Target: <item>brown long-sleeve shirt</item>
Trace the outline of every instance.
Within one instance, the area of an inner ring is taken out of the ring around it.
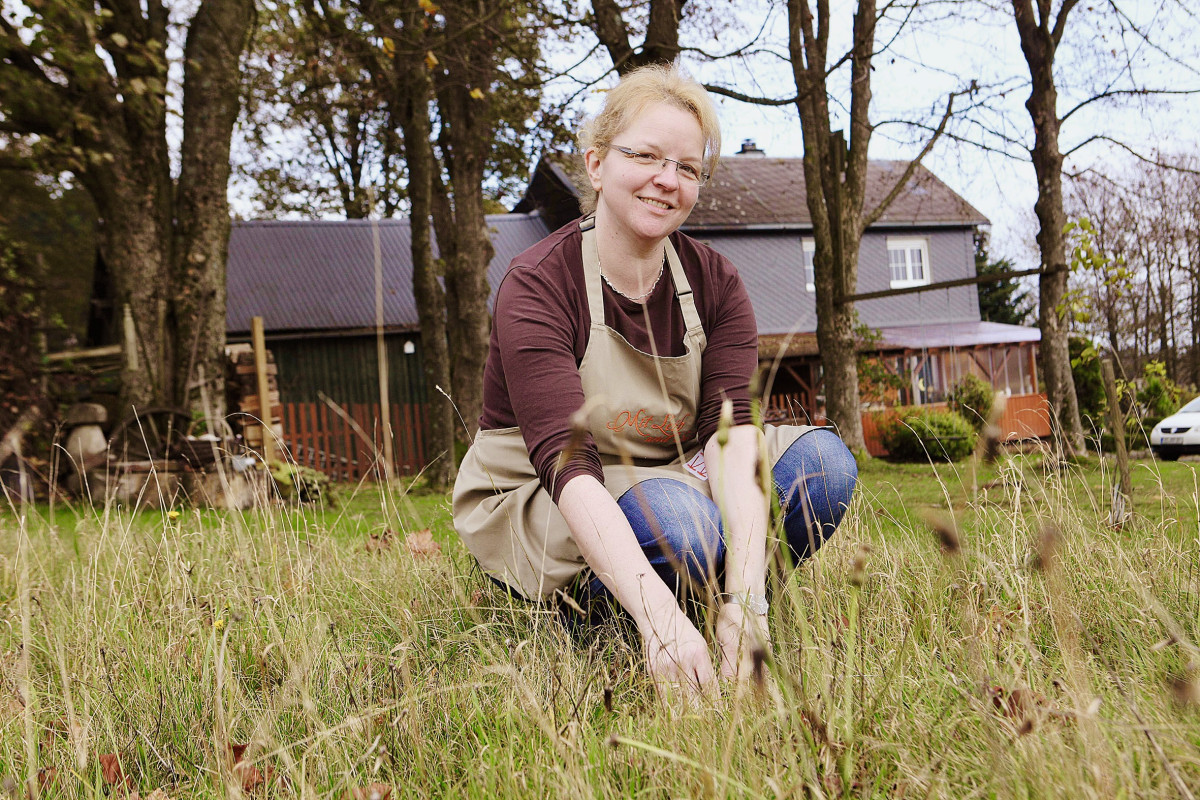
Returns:
[[[589,434],[579,452],[556,474],[557,457],[571,439],[570,416],[585,403],[578,370],[588,343],[590,323],[581,252],[582,237],[577,220],[556,231],[514,259],[496,295],[488,361],[485,366],[481,429],[519,426],[541,483],[557,502],[563,486],[576,475],[591,474],[603,483],[603,471],[595,445]],[[749,297],[735,268],[725,257],[679,232],[670,235],[691,287],[707,343],[702,359],[701,392],[697,416],[697,443],[702,447],[717,428],[722,400],[733,400],[735,425],[751,421],[748,385],[757,363],[757,329]],[[665,356],[683,356],[685,326],[670,273],[667,269],[643,307],[603,285],[605,322],[637,349]]]

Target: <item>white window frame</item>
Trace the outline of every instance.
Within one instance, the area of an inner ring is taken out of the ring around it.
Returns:
[[[887,267],[891,288],[902,288],[912,286],[925,285],[931,282],[928,238],[922,237],[889,237],[887,239]],[[904,256],[904,273],[906,277],[901,279],[896,278],[893,272],[893,256],[894,252],[902,252]],[[914,251],[919,253],[923,275],[919,277],[913,277],[913,269],[915,262],[911,259]]]
[[[802,238],[802,268],[804,272],[805,287],[807,292],[815,292],[815,270],[814,266],[815,250],[815,240],[811,238]]]

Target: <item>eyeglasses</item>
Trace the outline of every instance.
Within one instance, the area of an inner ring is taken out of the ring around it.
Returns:
[[[698,186],[704,186],[711,176],[701,171],[701,168],[696,165],[648,153],[638,152],[628,148],[614,144],[609,146],[614,150],[620,153],[641,167],[656,167],[660,172],[666,168],[669,162],[676,165],[676,173],[680,178],[694,183]]]

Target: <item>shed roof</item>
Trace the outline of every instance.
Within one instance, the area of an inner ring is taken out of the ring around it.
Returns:
[[[375,325],[375,274],[372,223],[366,220],[339,221],[262,221],[234,222],[230,235],[227,282],[227,332],[238,333],[250,331],[252,316],[262,316],[268,331],[346,330],[369,329]],[[389,328],[416,328],[419,319],[412,291],[411,235],[408,219],[378,220],[384,295],[383,324]],[[497,287],[512,258],[544,237],[549,232],[537,213],[488,215],[487,219],[495,252],[488,269],[489,284]]]
[[[683,229],[690,232],[725,229],[811,229],[811,217],[807,206],[802,158],[781,158],[746,155],[723,156],[710,182],[701,190],[699,199]],[[877,226],[947,226],[970,227],[989,224],[989,220],[924,166],[918,166],[902,191],[878,221]],[[588,181],[580,154],[548,153],[539,164],[527,195],[516,208],[520,211],[570,202],[576,204]],[[868,165],[864,210],[869,212],[884,198],[904,172],[908,161],[872,160]],[[559,182],[566,191],[549,191],[550,182]]]

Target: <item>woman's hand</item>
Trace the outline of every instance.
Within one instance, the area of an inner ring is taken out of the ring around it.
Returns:
[[[718,690],[708,643],[697,629],[681,610],[677,608],[673,618],[654,626],[644,638],[648,672],[659,690],[681,689],[686,697],[694,699],[700,696],[715,694]]]
[[[767,616],[748,612],[742,604],[726,603],[719,608],[715,633],[717,647],[720,654],[722,678],[743,682],[758,678],[755,674],[756,669],[762,669],[762,664],[769,655],[770,641]]]

